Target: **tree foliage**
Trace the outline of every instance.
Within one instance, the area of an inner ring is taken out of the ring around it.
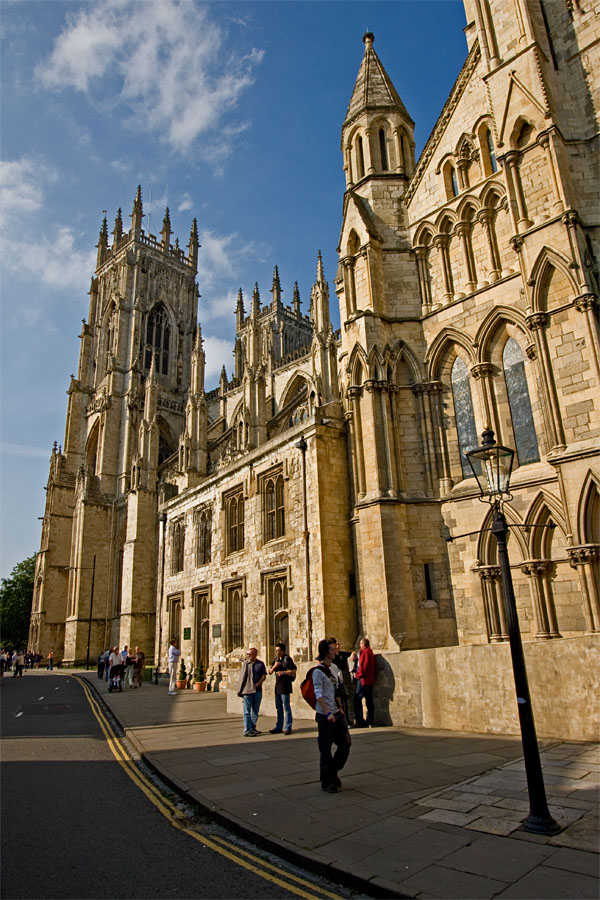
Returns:
[[[16,565],[8,578],[2,578],[0,592],[0,646],[26,649],[28,642],[28,636],[34,585],[36,554],[34,554]]]

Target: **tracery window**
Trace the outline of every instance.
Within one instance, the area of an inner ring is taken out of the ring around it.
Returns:
[[[276,644],[283,642],[289,650],[289,623],[288,600],[287,579],[285,574],[274,574],[265,577],[265,590],[267,602],[267,611],[269,654],[269,658],[273,658]]]
[[[518,343],[513,338],[509,338],[506,342],[503,352],[502,360],[508,398],[519,465],[525,465],[529,463],[538,462],[540,458],[525,370],[524,355]]]
[[[171,574],[175,574],[183,570],[184,564],[185,525],[182,518],[173,522],[171,528]]]
[[[243,606],[242,583],[227,585],[225,596],[225,652],[230,653],[235,649],[243,646]]]
[[[243,549],[244,545],[244,500],[242,488],[237,488],[234,493],[228,495],[225,500],[226,523],[227,539],[227,552],[232,553]]]
[[[282,537],[285,533],[284,481],[282,473],[278,472],[263,480],[262,488],[264,508],[264,542]]]
[[[147,322],[144,364],[146,371],[150,370],[153,354],[156,361],[156,370],[158,374],[167,375],[169,363],[170,335],[170,324],[167,312],[163,304],[158,302],[149,315]]]
[[[196,567],[208,564],[211,560],[212,510],[208,507],[196,509],[194,514],[196,529]]]
[[[466,365],[461,358],[457,357],[453,365],[451,373],[451,382],[458,439],[463,477],[467,478],[471,474],[469,464],[464,454],[478,445],[478,441],[470,385],[470,376]]]

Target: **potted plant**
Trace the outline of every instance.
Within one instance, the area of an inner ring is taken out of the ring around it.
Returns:
[[[185,689],[187,682],[187,673],[184,660],[181,657],[180,661],[178,673],[177,672],[176,687],[179,689]]]
[[[205,669],[201,661],[195,669],[194,674],[194,690],[200,692],[206,690],[207,683],[205,679]]]

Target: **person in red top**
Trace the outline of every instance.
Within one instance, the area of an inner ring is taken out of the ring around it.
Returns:
[[[370,647],[370,642],[366,637],[360,640],[360,653],[358,663],[358,668],[355,675],[356,685],[354,700],[355,727],[374,727],[374,719],[373,687],[376,672],[374,654]],[[365,721],[363,714],[363,697],[366,703],[367,716]]]

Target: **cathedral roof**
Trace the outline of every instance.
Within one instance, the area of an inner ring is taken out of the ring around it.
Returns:
[[[348,124],[364,111],[368,109],[394,109],[413,125],[414,124],[387,73],[373,48],[374,35],[368,31],[363,37],[365,45],[365,53],[356,80],[354,89],[345,118],[345,124]]]

